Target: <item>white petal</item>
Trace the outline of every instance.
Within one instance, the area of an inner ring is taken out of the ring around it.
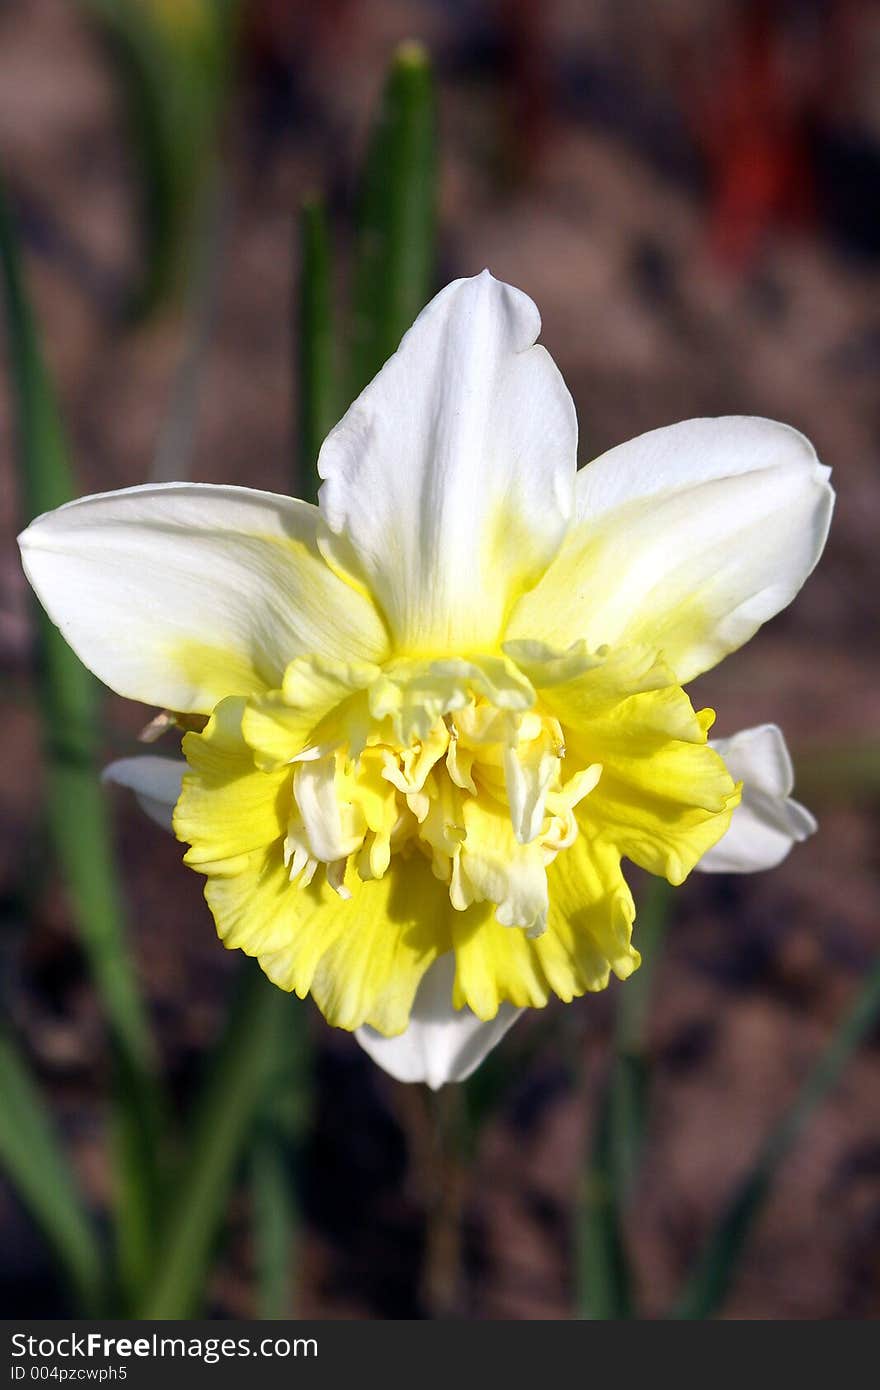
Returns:
[[[537,309],[527,295],[484,274],[450,284],[424,310],[397,350],[324,442],[317,466],[325,481],[319,495],[320,508],[336,537],[332,554],[340,567],[352,566],[366,578],[403,649],[463,652],[496,642],[513,600],[538,580],[561,544],[572,513],[577,429],[574,405],[557,369],[544,348],[534,345],[541,326]]]
[[[540,637],[559,648],[584,638],[593,650],[606,643],[644,642],[661,652],[682,683],[688,682],[745,642],[759,626],[791,601],[821,556],[834,504],[828,469],[819,464],[810,443],[795,430],[772,421],[742,417],[693,420],[650,432],[605,454],[578,473],[576,521],[561,552],[539,586],[522,600],[513,615],[508,637]]]
[[[370,601],[331,572],[317,548],[319,510],[299,500],[233,487],[178,483],[145,486],[83,498],[36,519],[19,538],[25,572],[48,613],[85,664],[119,694],[176,711],[209,712],[222,697],[280,686],[286,664],[297,655],[315,652],[381,660],[387,645],[383,626]]]
[[[144,755],[115,761],[103,770],[102,780],[128,788],[134,792],[140,805],[148,816],[165,829],[172,831],[172,813],[181,792],[182,779],[187,770],[186,760],[152,755]]]
[[[794,781],[791,761],[781,732],[775,725],[764,725],[742,731],[729,739],[712,740],[712,745],[721,755],[734,779],[743,782],[742,800],[725,835],[695,866],[702,871],[745,873],[774,867],[784,859],[794,843],[802,841],[815,832],[818,825],[809,811],[790,797]]]
[[[454,953],[449,952],[433,963],[425,974],[417,992],[409,1025],[402,1034],[388,1039],[366,1025],[356,1030],[357,1041],[378,1065],[398,1080],[406,1082],[425,1082],[434,1090],[447,1083],[463,1081],[472,1074],[488,1053],[503,1037],[523,1011],[507,1003],[501,1004],[496,1017],[487,1023],[480,1020],[467,1007],[456,1011],[451,1004],[455,967]]]

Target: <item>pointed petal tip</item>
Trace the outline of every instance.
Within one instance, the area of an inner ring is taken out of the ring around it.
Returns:
[[[776,867],[786,858],[795,844],[805,841],[818,829],[817,821],[810,811],[790,795],[794,785],[794,769],[781,729],[772,723],[743,730],[727,739],[713,740],[712,745],[722,756],[730,771],[743,785],[742,799],[724,836],[703,858],[697,866],[701,871],[737,873],[755,872]]]
[[[466,1080],[500,1041],[524,1010],[503,1003],[493,1019],[483,1022],[467,1008],[456,1010],[452,1004],[452,991],[455,972],[455,956],[450,952],[434,961],[425,974],[419,987],[408,1027],[396,1036],[386,1037],[367,1025],[355,1030],[356,1040],[374,1062],[395,1079],[407,1083],[424,1083],[434,1092],[447,1084]]]
[[[401,650],[495,645],[514,595],[534,586],[560,548],[573,512],[577,449],[577,423],[573,400],[548,352],[535,344],[542,325],[532,299],[483,270],[479,275],[451,282],[426,306],[393,354],[324,441],[319,456],[320,508],[329,533],[345,540],[331,547],[341,569],[358,575],[374,594]],[[474,605],[474,590],[481,590],[483,602]]]

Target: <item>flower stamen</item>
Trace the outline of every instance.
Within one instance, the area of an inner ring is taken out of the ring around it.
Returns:
[[[291,813],[284,847],[291,880],[305,887],[323,864],[328,882],[342,898],[351,896],[344,882],[350,866],[362,881],[383,878],[395,853],[420,852],[430,860],[434,876],[448,885],[452,907],[463,912],[475,902],[493,901],[499,922],[540,934],[546,922],[546,868],[577,836],[574,808],[598,783],[602,765],[594,763],[563,780],[565,742],[559,720],[534,708],[522,711],[499,708],[486,696],[471,690],[455,692],[453,707],[426,727],[418,723],[408,743],[399,743],[385,711],[359,753],[346,746],[319,758],[298,762],[293,771]]]

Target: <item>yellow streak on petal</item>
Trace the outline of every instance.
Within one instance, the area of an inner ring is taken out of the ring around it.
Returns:
[[[190,713],[210,714],[216,703],[216,691],[222,691],[227,696],[248,696],[268,690],[271,684],[271,676],[260,668],[256,658],[250,659],[235,650],[189,639],[184,639],[168,646],[167,660],[198,693],[193,700]]]

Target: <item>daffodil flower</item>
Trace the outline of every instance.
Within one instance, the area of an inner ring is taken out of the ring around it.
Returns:
[[[448,285],[431,303],[322,446],[320,505],[241,488],[180,483],[138,487],[81,499],[38,519],[20,537],[26,573],[47,611],[86,665],[119,694],[171,711],[184,728],[183,761],[152,756],[115,763],[108,776],[133,788],[154,818],[172,816],[225,944],[252,954],[280,988],[313,998],[330,1023],[349,1030],[392,1075],[437,1085],[467,1076],[522,1010],[604,989],[612,974],[624,980],[640,962],[631,938],[635,911],[621,859],[680,884],[695,867],[740,871],[772,865],[815,824],[789,797],[792,773],[781,734],[769,725],[712,745],[713,711],[695,711],[683,687],[738,647],[795,596],[823,549],[833,502],[827,474],[805,437],[781,424],[753,418],[700,419],[653,431],[576,470],[576,411],[559,371],[537,340],[541,319],[528,296],[484,274]]]

